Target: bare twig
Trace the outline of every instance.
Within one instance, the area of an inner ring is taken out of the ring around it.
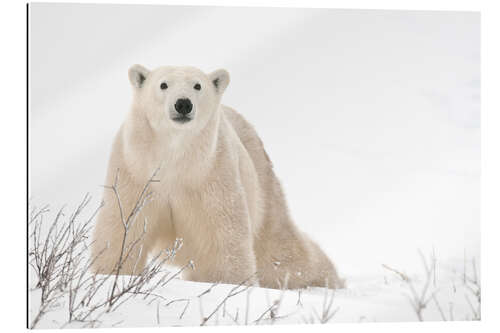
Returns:
[[[434,293],[432,296],[432,300],[433,299],[435,305],[438,310],[443,321],[447,321],[446,317],[443,310],[442,309]]]
[[[332,289],[330,297],[328,294],[330,289],[324,288],[325,291],[323,300],[323,304],[321,314],[318,314],[315,308],[313,308],[313,315],[311,315],[309,319],[304,318],[305,323],[315,323],[317,319],[317,321],[322,324],[325,324],[331,321],[331,320],[336,314],[340,309],[340,307],[333,309],[332,308],[335,295],[335,290]]]
[[[220,308],[228,299],[237,295],[245,291],[252,286],[248,285],[247,285],[240,289],[241,287],[252,279],[253,279],[256,274],[255,273],[250,276],[231,289],[229,293],[227,295],[216,307],[208,317],[206,317],[202,318],[202,322],[201,322],[200,326],[204,326],[207,322]]]
[[[404,281],[409,281],[409,279],[407,275],[395,269],[388,266],[389,265],[382,264],[382,267],[396,274]]]

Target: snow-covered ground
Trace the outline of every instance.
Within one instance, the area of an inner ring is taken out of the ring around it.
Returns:
[[[92,194],[94,207],[99,203],[111,141],[129,108],[131,94],[126,70],[135,62],[150,67],[162,65],[193,65],[208,72],[222,66],[231,73],[231,81],[222,102],[235,108],[256,127],[283,183],[293,218],[327,252],[347,280],[348,288],[336,292],[332,307],[339,309],[331,321],[389,321],[418,320],[405,295],[409,285],[383,265],[407,274],[417,286],[424,286],[423,265],[417,250],[436,257],[436,284],[431,284],[446,317],[450,319],[450,304],[454,319],[469,319],[473,316],[461,278],[465,266],[471,269],[472,257],[479,266],[480,93],[479,14],[463,12],[422,12],[307,9],[31,4],[30,194],[33,205],[50,204],[55,213],[64,204],[71,211],[87,192]],[[210,293],[196,297],[210,285],[174,280],[159,292],[168,300],[182,298],[191,299],[182,318],[178,318],[185,305],[178,301],[166,306],[135,299],[109,315],[103,325],[144,326],[159,325],[197,325],[223,299],[232,286],[216,286]],[[235,323],[230,317],[238,311],[238,323],[255,321],[281,292],[253,288],[247,301],[246,291],[228,300],[225,316],[221,312],[207,323]],[[325,292],[315,289],[302,292],[302,306],[297,306],[297,291],[285,291],[277,322],[309,322],[314,308],[320,315]],[[64,303],[41,322],[41,327],[58,326],[64,318]],[[433,300],[423,312],[424,320],[439,320],[441,316]],[[37,290],[30,296],[31,309],[37,309]]]
[[[94,327],[114,327],[212,325],[238,325],[322,323],[349,322],[382,322],[415,321],[419,319],[411,303],[414,299],[408,283],[395,273],[388,271],[373,276],[351,277],[348,288],[336,291],[320,288],[313,288],[306,290],[280,290],[252,287],[247,289],[243,286],[203,283],[186,281],[176,278],[157,290],[152,297],[144,299],[144,295],[136,295],[111,312],[99,311],[94,317],[99,318]],[[472,320],[480,317],[478,299],[463,283],[463,273],[451,270],[437,262],[436,276],[432,276],[428,290],[424,296],[428,301],[426,307],[422,309],[421,318],[426,321],[447,320]],[[68,323],[68,297],[63,297],[40,321],[36,327],[42,328],[66,327],[64,328],[93,327],[92,323],[76,321]],[[414,274],[409,276],[419,298],[425,286],[425,274]],[[30,293],[31,301],[31,318],[35,317],[39,307],[40,289],[35,289]],[[468,270],[472,278],[472,268],[468,261]],[[99,297],[105,297],[104,291]],[[472,284],[467,284],[475,290]]]

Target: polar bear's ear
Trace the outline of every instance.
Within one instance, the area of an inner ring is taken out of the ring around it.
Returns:
[[[228,72],[223,69],[219,69],[209,74],[209,78],[211,82],[214,86],[218,94],[222,94],[224,92],[230,81],[230,77]]]
[[[150,72],[149,70],[142,66],[137,64],[136,64],[131,67],[130,68],[128,72],[129,79],[132,85],[136,88],[141,88]]]

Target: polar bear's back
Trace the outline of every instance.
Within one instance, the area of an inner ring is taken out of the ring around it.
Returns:
[[[289,224],[289,228],[294,228],[289,219],[287,206],[282,188],[280,183],[274,172],[272,163],[268,155],[265,150],[262,142],[253,126],[240,114],[236,111],[226,106],[222,106],[225,118],[227,119],[235,131],[244,147],[250,156],[258,176],[261,195],[265,207],[264,209],[265,213],[264,224],[269,227],[279,229],[282,227],[282,223]],[[271,216],[274,221],[270,221]]]
[[[240,114],[232,108],[222,105],[224,115],[229,121],[243,145],[249,154],[256,167],[260,177],[269,173],[270,169],[272,169],[272,164],[265,150],[262,142],[253,126]]]

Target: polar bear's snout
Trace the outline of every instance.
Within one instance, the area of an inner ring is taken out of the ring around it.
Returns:
[[[175,102],[173,106],[170,110],[170,117],[174,122],[179,123],[186,123],[194,119],[195,113],[194,107],[192,102],[190,98],[184,97],[179,97]]]
[[[176,111],[180,114],[182,115],[186,115],[190,113],[192,110],[193,105],[190,99],[186,98],[181,98],[177,100],[174,106]]]

